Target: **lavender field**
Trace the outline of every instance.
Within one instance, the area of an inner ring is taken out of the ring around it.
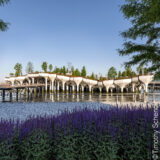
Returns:
[[[107,105],[102,105],[99,103],[77,103],[73,104],[68,102],[68,107],[59,114],[46,114],[49,110],[45,108],[47,111],[45,114],[38,114],[33,117],[25,117],[17,121],[13,115],[12,120],[1,116],[0,127],[0,160],[66,160],[152,160],[153,138],[153,118],[154,112],[153,107],[140,107],[132,106],[131,108],[124,106],[111,107]],[[158,113],[160,114],[160,109],[158,109]],[[32,115],[36,114],[35,110]]]

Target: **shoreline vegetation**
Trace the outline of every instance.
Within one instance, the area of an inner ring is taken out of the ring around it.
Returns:
[[[72,111],[65,110],[59,116],[38,116],[35,118],[29,117],[31,118],[21,123],[20,121],[4,120],[1,119],[0,124],[0,154],[1,160],[20,160],[25,159],[40,160],[136,160],[144,159],[146,160],[150,160],[152,155],[153,143],[153,136],[154,130],[152,126],[154,114],[154,107],[145,106],[145,108],[140,105],[139,107],[135,106],[130,107],[126,106],[113,107],[109,109],[102,108],[96,109],[83,108],[79,110],[74,108]],[[160,114],[160,108],[158,104],[157,109],[158,114]],[[160,121],[160,116],[158,120]]]

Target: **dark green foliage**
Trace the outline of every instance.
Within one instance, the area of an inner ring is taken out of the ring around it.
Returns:
[[[108,71],[108,79],[115,79],[117,76],[117,72],[115,67],[111,67]]]
[[[35,131],[29,136],[22,141],[21,146],[21,151],[22,155],[21,155],[23,160],[46,160],[50,159],[51,155],[51,142],[49,137],[47,133],[40,131],[36,130],[38,131]]]
[[[81,71],[81,75],[82,77],[86,77],[87,74],[85,66],[83,66]]]
[[[102,160],[116,160],[117,156],[117,149],[116,144],[115,144],[111,141],[111,137],[105,136],[100,136],[96,138],[92,135],[90,134],[74,133],[75,134],[71,135],[62,136],[59,141],[56,142],[55,147],[55,151],[56,159],[59,160]]]
[[[11,121],[0,121],[0,160],[151,160],[151,156],[153,147],[153,134],[154,132],[152,127],[153,121],[153,108],[146,107],[146,108],[141,107],[139,108],[123,108],[116,107],[109,109],[90,110],[86,108],[82,110],[75,110],[71,112],[66,111],[59,116],[30,118],[21,124],[17,120],[16,124]],[[160,114],[160,108],[158,108],[158,114]]]
[[[156,75],[160,75],[160,40],[159,42],[160,34],[160,26],[159,28],[160,20],[160,1],[158,0],[126,0],[125,4],[121,6],[121,10],[124,15],[124,17],[130,21],[132,25],[127,31],[122,32],[122,37],[126,40],[123,48],[119,50],[120,55],[124,56],[127,55],[132,55],[131,60],[125,63],[127,65],[133,65],[138,64],[142,65],[145,64],[149,66],[147,67],[148,71],[151,71],[156,72]],[[139,42],[134,41],[136,40],[140,41],[139,40],[140,39],[143,41]],[[147,64],[152,64],[150,65]]]
[[[43,71],[46,72],[47,72],[47,66],[48,68],[47,64],[48,66],[47,62],[43,62],[41,66]]]
[[[2,31],[6,31],[8,28],[9,23],[7,23],[0,19],[0,30]],[[0,6],[4,6],[3,5],[8,3],[10,0],[0,0]]]
[[[18,160],[18,155],[16,154],[14,145],[16,144],[12,143],[11,143],[7,141],[3,141],[5,142],[0,142],[0,160]]]
[[[15,76],[19,76],[22,75],[22,64],[18,63],[16,63],[14,67],[15,71]]]

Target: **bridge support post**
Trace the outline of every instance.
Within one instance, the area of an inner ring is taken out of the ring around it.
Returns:
[[[101,94],[102,92],[102,88],[100,86],[99,90]]]
[[[106,87],[106,93],[110,92],[109,91],[109,87]]]
[[[121,91],[122,94],[123,92],[124,87],[120,87]]]
[[[81,90],[83,94],[84,91],[84,86],[81,86]]]
[[[52,79],[51,84],[52,82],[52,92],[54,92],[54,81]]]
[[[2,98],[4,102],[5,100],[5,90],[3,90],[2,94]]]
[[[48,85],[47,84],[48,79],[49,78],[45,77],[45,92],[47,92]]]
[[[145,88],[145,93],[148,93],[148,82],[147,84],[146,82],[145,86],[144,90]]]
[[[91,92],[92,88],[91,84],[90,86],[89,84],[89,92]]]
[[[73,84],[72,89],[73,94],[75,91],[75,86]]]
[[[70,86],[66,85],[66,92],[69,92],[69,87]]]
[[[77,84],[77,93],[79,93],[79,84]]]
[[[59,82],[57,82],[57,92],[59,92]]]
[[[10,92],[10,101],[12,101],[12,89]]]
[[[135,90],[135,85],[136,84],[132,83],[132,91],[134,94]]]
[[[16,89],[16,99],[18,102],[18,89]]]
[[[65,90],[65,82],[62,82],[62,92],[66,91]]]

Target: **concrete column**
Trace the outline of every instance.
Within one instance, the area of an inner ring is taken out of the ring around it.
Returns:
[[[77,84],[77,92],[79,92],[79,84]]]
[[[91,92],[92,87],[93,86],[89,85],[89,92]]]
[[[32,84],[34,84],[34,78],[32,78]]]
[[[69,90],[69,86],[67,84],[66,86],[66,92],[70,91]]]
[[[54,80],[51,81],[52,85],[52,89],[51,89],[53,93],[54,91]]]
[[[102,91],[102,88],[100,86],[99,90],[101,94]]]
[[[75,90],[75,86],[73,84],[72,88],[72,92],[76,91]]]
[[[120,87],[121,91],[122,94],[123,92],[124,87]]]
[[[47,82],[48,78],[46,76],[45,78],[45,90],[47,93]]]
[[[64,93],[65,87],[65,82],[62,82],[62,90]]]
[[[59,92],[59,82],[57,80],[57,92]]]
[[[52,92],[52,81],[50,81],[50,92]]]
[[[111,94],[113,92],[113,88],[110,88]]]
[[[109,87],[106,87],[106,91],[108,94],[109,90]]]
[[[135,85],[136,84],[132,83],[132,91],[134,94],[135,90]]]
[[[81,86],[81,91],[84,92],[84,86]]]
[[[145,89],[144,87],[146,93],[148,93],[148,83],[146,83],[145,85]]]

